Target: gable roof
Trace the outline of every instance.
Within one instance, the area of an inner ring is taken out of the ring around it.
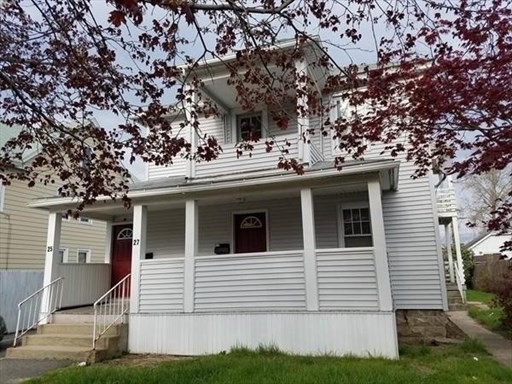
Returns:
[[[473,248],[480,243],[489,237],[493,233],[491,232],[483,232],[483,233],[479,235],[470,241],[466,244],[465,245],[468,249],[472,249]]]

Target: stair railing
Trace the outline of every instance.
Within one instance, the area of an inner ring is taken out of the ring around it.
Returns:
[[[458,263],[454,263],[454,268],[456,279],[457,287],[461,297],[463,303],[465,304],[466,302],[465,287],[464,289],[465,280],[464,273],[459,267]]]
[[[123,318],[129,309],[129,299],[128,299],[130,292],[130,273],[120,281],[96,301],[93,306],[94,310],[93,344],[93,350],[95,350],[98,341],[106,332],[109,329],[121,319],[121,323],[125,322]]]
[[[18,304],[18,312],[16,330],[13,345],[15,348],[19,338],[20,338],[44,320],[48,319],[56,311],[61,308],[62,302],[64,277],[59,277],[33,293]],[[46,297],[47,312],[43,313],[40,312],[42,300]]]

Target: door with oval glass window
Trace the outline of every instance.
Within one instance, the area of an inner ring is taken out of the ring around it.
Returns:
[[[258,212],[254,213],[234,214],[234,231],[235,253],[242,253],[263,252],[267,252],[267,239],[266,216],[266,212]]]
[[[113,286],[120,281],[131,272],[132,239],[133,233],[132,225],[118,225],[113,227],[113,241],[112,246],[111,269],[111,285]],[[127,284],[128,289],[124,296],[129,296],[129,284]]]

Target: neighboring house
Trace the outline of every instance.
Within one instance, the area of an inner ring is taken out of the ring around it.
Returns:
[[[491,255],[495,255],[500,254],[505,255],[508,259],[512,258],[512,251],[505,251],[503,252],[499,249],[508,241],[512,241],[512,234],[499,234],[496,232],[490,232],[482,234],[465,245],[473,254],[477,258],[482,256]]]
[[[438,227],[440,223],[435,187],[437,179],[433,174],[412,180],[415,165],[401,158],[395,159],[380,154],[385,144],[371,145],[364,161],[348,161],[340,172],[332,167],[336,150],[333,138],[315,134],[308,145],[298,138],[310,127],[319,127],[317,119],[297,119],[283,133],[268,116],[267,105],[262,105],[249,114],[242,111],[236,101],[235,91],[228,83],[228,73],[218,60],[207,62],[202,90],[224,109],[224,116],[199,117],[202,133],[217,136],[224,150],[216,161],[196,163],[179,157],[172,166],[148,165],[148,180],[131,186],[132,209],[106,198],[85,210],[87,217],[106,221],[113,274],[75,284],[72,289],[85,292],[103,284],[109,287],[131,272],[128,350],[134,353],[162,353],[192,355],[222,352],[236,345],[254,348],[261,344],[272,344],[287,352],[307,354],[326,353],[398,357],[397,318],[405,318],[398,326],[413,325],[417,316],[443,313],[448,307],[444,269]],[[277,169],[278,152],[266,153],[264,140],[256,143],[252,156],[237,157],[236,143],[244,133],[244,124],[249,118],[258,135],[273,137],[278,143],[287,139],[291,142],[290,155],[305,164],[304,176]],[[67,198],[51,197],[34,201],[31,206],[49,211],[48,246],[58,242],[62,235],[59,230],[60,215],[75,204]],[[46,253],[46,282],[59,277],[56,251]],[[454,195],[443,215],[447,228],[455,220]],[[283,106],[289,114],[295,115],[296,105]],[[421,322],[420,334],[428,331],[428,322]],[[319,87],[328,74],[319,74]],[[334,93],[332,105],[342,100]],[[297,63],[307,70],[307,62]],[[309,54],[317,54],[312,45]]]
[[[13,181],[9,186],[0,185],[0,314],[6,320],[8,332],[14,332],[16,327],[17,303],[43,286],[44,253],[46,248],[48,213],[43,211],[31,209],[27,205],[31,200],[45,196],[57,195],[56,185],[46,186],[39,184],[29,189],[26,182]],[[104,263],[105,257],[105,222],[83,217],[77,220],[71,219],[64,219],[62,225],[62,237],[57,251],[58,263],[78,264],[89,263]],[[21,128],[0,126],[0,148],[11,137],[16,136]],[[37,153],[37,149],[25,155],[24,160],[28,160]]]

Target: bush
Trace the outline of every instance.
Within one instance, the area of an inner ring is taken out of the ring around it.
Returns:
[[[472,252],[467,248],[464,245],[461,249],[462,256],[463,262],[464,275],[467,288],[472,289],[473,287],[474,264],[473,256],[474,256]]]
[[[512,262],[507,271],[493,280],[490,284],[491,286],[491,290],[496,296],[493,303],[503,310],[503,315],[500,320],[503,327],[508,329],[512,329]]]

